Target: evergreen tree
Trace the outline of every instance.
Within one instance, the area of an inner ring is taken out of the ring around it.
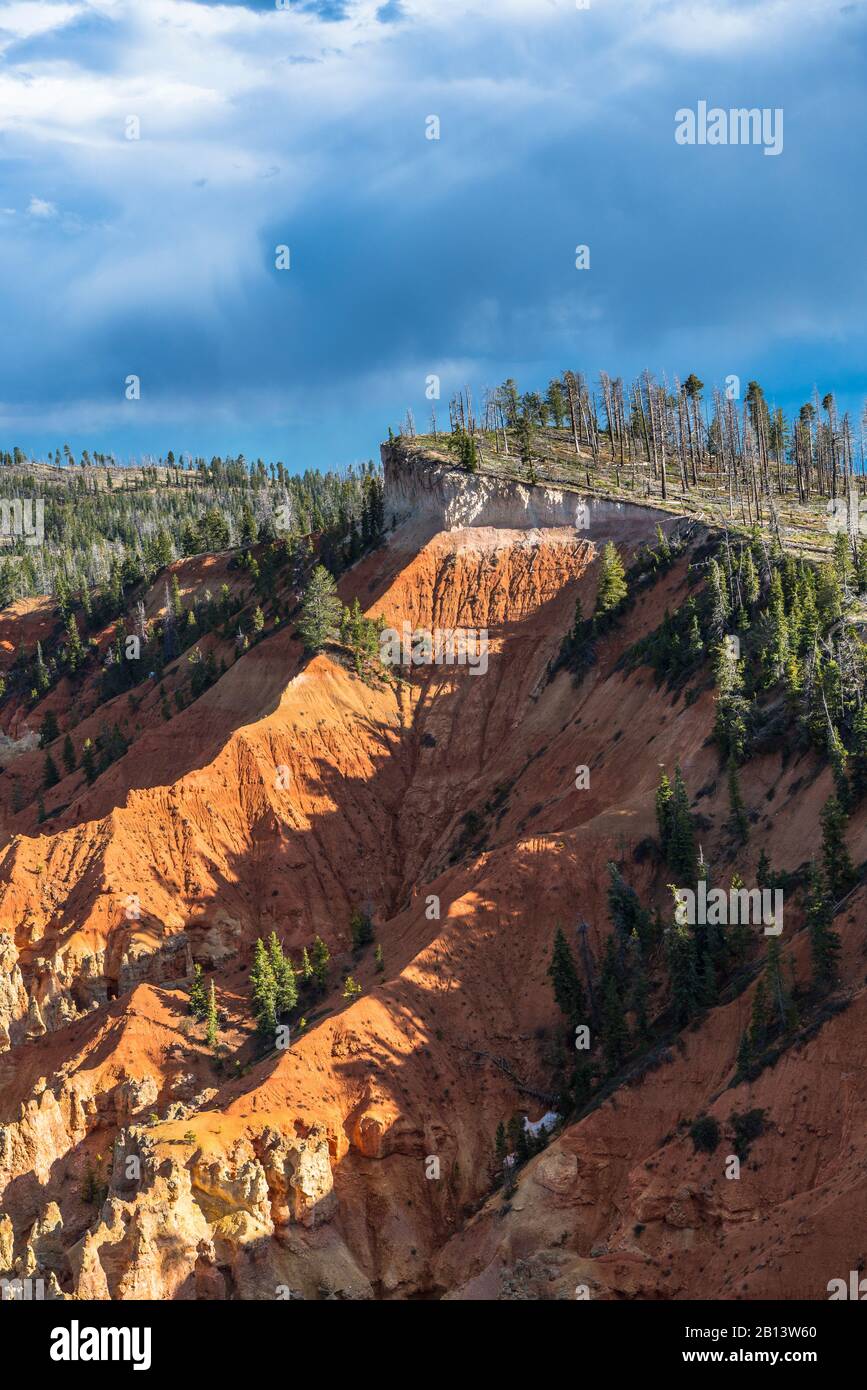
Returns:
[[[297,1002],[297,986],[294,968],[290,959],[285,956],[283,947],[273,930],[267,943],[268,959],[275,988],[275,1008],[278,1015],[289,1013],[293,1010]]]
[[[59,736],[59,729],[55,712],[49,710],[45,714],[40,727],[39,746],[43,749],[56,740]]]
[[[62,759],[66,773],[70,774],[75,770],[76,764],[76,758],[74,746],[70,735],[67,734],[64,741],[62,753]]]
[[[507,1146],[505,1127],[501,1120],[496,1129],[494,1148],[495,1164],[495,1168],[497,1172],[502,1172],[506,1156],[508,1151]]]
[[[59,772],[50,754],[46,754],[44,765],[43,785],[46,790],[56,785],[60,780]]]
[[[712,637],[718,642],[726,631],[730,610],[724,576],[717,560],[713,557],[708,564],[708,583],[710,594],[710,607],[709,626]]]
[[[374,956],[375,966],[377,973],[384,973],[384,964],[383,949],[380,943],[375,946]]]
[[[671,814],[671,827],[666,849],[668,863],[675,873],[679,875],[684,882],[692,882],[696,876],[696,849],[692,815],[690,810],[689,797],[680,767],[677,764],[672,791]]]
[[[777,682],[782,676],[785,670],[790,648],[788,628],[782,582],[779,570],[775,569],[772,573],[768,613],[763,626],[762,665],[765,686],[769,687]]]
[[[753,1065],[753,1051],[750,1039],[749,1028],[742,1035],[737,1055],[735,1077],[736,1082],[747,1078]]]
[[[660,841],[664,853],[666,853],[672,826],[672,808],[673,792],[669,778],[663,769],[656,793],[656,816]]]
[[[374,939],[374,929],[372,920],[368,912],[355,908],[350,919],[350,930],[353,950],[357,952],[363,949],[365,945],[370,944]]]
[[[759,888],[763,890],[773,886],[773,876],[769,859],[765,849],[761,848],[756,873],[756,881]]]
[[[208,998],[205,988],[203,972],[200,964],[195,963],[193,978],[189,993],[189,1010],[193,1017],[198,1020],[205,1018],[208,1006]]]
[[[323,940],[318,935],[314,937],[311,956],[313,978],[319,991],[324,992],[327,987],[329,969],[331,957],[329,949]]]
[[[635,1018],[635,1030],[637,1041],[642,1044],[648,1040],[650,1030],[648,1016],[649,983],[644,966],[642,946],[637,931],[633,931],[628,944],[628,976],[630,983],[628,1006]]]
[[[867,700],[861,706],[853,722],[852,749],[849,764],[851,802],[856,805],[867,795]],[[867,555],[867,545],[862,545],[862,554]]]
[[[823,831],[822,850],[825,879],[833,904],[845,896],[858,880],[847,848],[845,835],[848,818],[836,796],[831,796],[826,803],[820,817]]]
[[[610,861],[607,865],[609,876],[608,903],[609,915],[617,933],[621,961],[625,944],[635,935],[643,950],[649,950],[653,943],[653,920],[650,912],[642,906],[636,892],[623,878],[615,864]]]
[[[604,547],[600,563],[600,572],[595,609],[596,617],[605,616],[616,610],[625,599],[628,591],[623,563],[613,541],[608,540]]]
[[[36,658],[35,683],[36,690],[40,694],[47,690],[50,684],[50,680],[44,660],[41,641],[37,641]]]
[[[730,814],[728,823],[729,828],[742,845],[747,842],[749,835],[749,822],[741,795],[736,764],[733,760],[729,762],[728,775],[728,787]]]
[[[84,650],[80,638],[74,614],[70,613],[66,624],[67,642],[67,662],[70,672],[74,673],[79,667],[84,659]]]
[[[318,653],[334,636],[339,626],[341,613],[341,605],[336,592],[336,584],[331,574],[321,565],[316,565],[302,601],[302,614],[299,624],[299,632],[308,650]]]
[[[96,768],[96,752],[93,747],[93,743],[89,738],[85,738],[85,742],[82,749],[82,770],[89,785],[93,783],[99,775],[99,771]]]
[[[848,754],[838,731],[830,722],[827,733],[828,747],[828,754],[834,780],[837,798],[842,808],[848,807],[851,802],[851,792],[847,774],[848,766]]]
[[[345,976],[342,995],[343,999],[351,1000],[359,996],[362,991],[361,985],[356,982],[351,974]]]
[[[833,926],[833,905],[823,876],[815,865],[811,863],[806,899],[806,920],[809,936],[814,986],[823,991],[829,990],[836,978],[837,962],[840,951],[840,939]]]
[[[716,1003],[718,996],[718,988],[716,971],[713,952],[707,948],[701,953],[699,969],[699,985],[700,999],[703,1006],[711,1007]]]
[[[571,1030],[586,1020],[586,1007],[583,987],[579,978],[572,955],[562,930],[558,925],[555,934],[552,959],[547,972],[552,982],[556,1002],[569,1024]]]
[[[682,1028],[694,1016],[699,998],[700,989],[697,965],[695,939],[687,924],[674,923],[667,931],[665,936],[666,958],[670,984],[672,1008],[676,1026]]]
[[[742,578],[744,597],[747,605],[751,610],[759,600],[760,588],[758,575],[751,551],[747,546],[743,555]]]
[[[267,950],[263,941],[258,938],[254,950],[254,958],[250,973],[251,1005],[260,1036],[273,1041],[276,1032],[277,1018],[277,987]]]

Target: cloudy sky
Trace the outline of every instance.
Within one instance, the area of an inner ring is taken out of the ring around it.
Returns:
[[[0,8],[0,440],[41,454],[65,443],[119,454],[241,452],[297,467],[345,464],[374,455],[382,435],[412,406],[418,423],[427,418],[425,378],[440,375],[443,399],[467,382],[477,391],[513,374],[524,389],[542,387],[561,369],[698,373],[709,386],[732,374],[761,380],[769,396],[788,407],[828,388],[859,415],[867,389],[867,238],[865,234],[866,5],[809,0],[593,0],[585,11],[572,0],[265,0],[217,4],[198,0],[10,0]],[[785,148],[776,158],[753,146],[682,146],[674,141],[676,110],[709,106],[783,108]],[[577,244],[590,245],[590,271],[575,270]],[[141,380],[141,400],[125,399],[125,379]],[[279,245],[290,247],[291,269],[275,268]],[[440,140],[425,138],[431,115],[439,117]]]

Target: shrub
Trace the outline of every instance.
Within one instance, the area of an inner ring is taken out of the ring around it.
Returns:
[[[694,1145],[694,1152],[714,1153],[719,1144],[721,1136],[720,1127],[716,1119],[708,1115],[704,1115],[695,1120],[691,1126],[689,1133]]]

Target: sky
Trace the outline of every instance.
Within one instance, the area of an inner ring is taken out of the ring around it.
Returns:
[[[280,459],[291,469],[342,466],[377,456],[379,442],[411,406],[420,428],[434,404],[443,423],[450,394],[468,384],[476,395],[513,375],[522,389],[541,389],[567,367],[587,373],[699,375],[709,389],[732,375],[761,381],[770,400],[789,409],[828,389],[859,419],[867,393],[867,83],[867,5],[808,0],[592,0],[388,0],[248,0],[248,4],[182,0],[13,0],[0,6],[0,448],[17,445],[38,458],[66,443],[127,458],[185,452]],[[761,144],[679,144],[677,114],[707,107],[781,110],[783,150],[768,156]],[[440,401],[425,398],[429,376],[440,377]],[[589,246],[589,269],[576,269],[576,246]]]

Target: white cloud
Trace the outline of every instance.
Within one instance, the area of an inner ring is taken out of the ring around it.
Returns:
[[[32,195],[27,209],[28,214],[32,217],[40,219],[51,219],[57,215],[57,209],[54,203]]]
[[[6,4],[0,16],[0,34],[19,40],[46,33],[63,26],[84,13],[89,7],[85,4],[61,3],[51,4],[43,0],[22,0],[22,2]]]

